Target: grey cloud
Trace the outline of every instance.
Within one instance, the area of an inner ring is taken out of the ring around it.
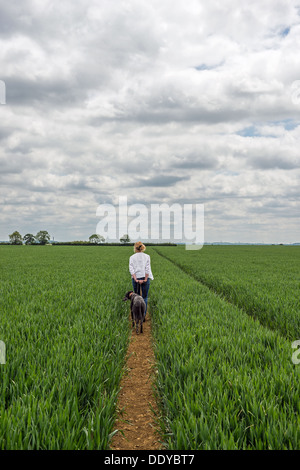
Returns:
[[[250,214],[254,213],[261,216],[265,219],[269,217],[272,217],[280,219],[299,219],[299,204],[287,197],[282,198],[264,199],[265,198],[260,199],[260,205],[255,204],[254,206],[249,205],[248,209],[248,213]]]
[[[84,101],[84,91],[79,86],[75,86],[71,83],[62,79],[57,78],[56,80],[50,79],[31,79],[19,77],[9,77],[5,79],[7,87],[6,100],[8,106],[31,106],[42,105],[46,107],[50,105],[60,108],[62,106],[72,107],[80,102]]]
[[[240,146],[240,151],[234,152],[235,156],[241,159],[245,159],[245,164],[252,169],[265,170],[295,170],[300,168],[300,158],[297,150],[292,143],[278,144],[277,139],[272,137],[268,139],[264,137],[257,139],[257,143],[252,140],[257,138],[252,138],[247,137],[242,139],[245,140],[245,144]]]
[[[200,106],[198,107],[181,106],[173,104],[164,106],[162,103],[156,107],[153,105],[149,105],[136,110],[130,108],[130,101],[128,107],[116,108],[115,115],[111,117],[95,116],[88,120],[89,124],[96,127],[110,121],[113,122],[131,122],[136,124],[149,125],[159,125],[171,123],[180,123],[183,125],[208,124],[212,125],[227,122],[238,122],[249,117],[249,111],[247,108],[234,110],[226,107],[216,110],[210,110]]]
[[[270,157],[264,155],[260,155],[262,156],[249,159],[248,162],[252,168],[256,169],[267,170],[274,169],[291,170],[298,169],[300,162],[288,156],[286,158],[275,155]]]
[[[190,177],[184,176],[181,177],[169,175],[159,175],[154,177],[146,178],[142,178],[138,180],[137,185],[137,186],[142,187],[142,186],[151,187],[168,187],[176,185],[179,182],[186,181],[190,179]]]
[[[16,129],[11,126],[9,126],[3,125],[0,129],[0,140],[3,140],[9,137],[15,130]]]
[[[9,185],[9,180],[4,181],[4,175],[13,174],[20,174],[33,168],[37,171],[44,170],[48,169],[48,162],[38,157],[29,155],[24,156],[22,153],[13,153],[9,155],[9,151],[7,156],[0,156],[0,163],[1,173],[0,171],[1,184],[8,183]]]
[[[18,144],[17,145],[6,150],[8,154],[20,154],[27,155],[32,150],[32,146],[30,143],[24,142],[22,142]]]
[[[185,169],[189,170],[190,169],[210,169],[217,168],[218,164],[218,160],[215,156],[211,155],[201,155],[201,152],[197,155],[196,153],[192,153],[189,155],[181,157],[179,156],[174,159],[171,164],[172,168]]]
[[[4,37],[9,36],[13,34],[17,31],[21,31],[27,29],[26,24],[26,20],[24,16],[27,10],[27,18],[29,19],[28,11],[30,11],[30,2],[27,0],[22,1],[22,3],[15,1],[5,2],[1,2],[0,9],[0,36]]]
[[[1,173],[0,180],[2,185],[3,183],[3,175],[12,174],[18,174],[22,173],[23,170],[20,164],[21,163],[16,163],[10,160],[4,159],[6,160],[1,159],[0,163]]]
[[[31,0],[23,0],[20,2],[17,0],[12,0],[9,2],[1,2],[0,9],[0,36],[7,38],[13,37],[20,34],[37,39],[40,44],[44,39],[47,46],[49,37],[53,38],[60,36],[66,39],[72,31],[72,25],[80,23],[84,20],[87,8],[85,2],[77,2],[76,8],[74,8],[74,3],[67,1],[59,3],[55,2],[49,2],[46,4],[35,5]]]

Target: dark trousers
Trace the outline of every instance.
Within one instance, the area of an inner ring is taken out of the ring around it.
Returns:
[[[132,283],[134,292],[140,295],[140,286],[142,289],[142,296],[145,302],[146,306],[145,314],[146,316],[147,309],[148,295],[150,284],[150,278],[147,279],[147,281],[141,284],[140,284],[137,282],[132,278]],[[137,280],[144,280],[145,278],[143,277],[141,278],[137,278]]]

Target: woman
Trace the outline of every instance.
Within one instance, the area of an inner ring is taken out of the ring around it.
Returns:
[[[144,244],[140,241],[135,243],[134,248],[135,254],[130,257],[129,264],[129,270],[132,277],[132,283],[134,292],[140,294],[140,285],[142,289],[142,296],[146,304],[145,317],[147,310],[148,295],[150,284],[150,279],[153,280],[153,275],[151,269],[150,256],[144,253],[146,248]]]

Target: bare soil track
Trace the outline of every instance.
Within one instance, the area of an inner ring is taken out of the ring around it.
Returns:
[[[148,311],[146,316],[146,320],[143,324],[143,333],[137,334],[133,328],[127,354],[126,371],[121,382],[121,389],[119,394],[118,409],[118,414],[115,427],[119,431],[113,436],[110,448],[113,450],[158,450],[162,448],[159,439],[156,420],[159,413],[153,391],[153,378],[155,374],[155,359],[152,346],[151,329],[151,319]]]

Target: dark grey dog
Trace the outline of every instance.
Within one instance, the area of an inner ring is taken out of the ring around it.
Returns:
[[[128,291],[123,299],[123,301],[131,300],[130,310],[131,308],[132,327],[136,326],[136,332],[138,335],[139,331],[139,322],[140,324],[140,333],[143,333],[143,321],[144,321],[146,305],[144,300],[141,296],[137,294],[132,291]]]

